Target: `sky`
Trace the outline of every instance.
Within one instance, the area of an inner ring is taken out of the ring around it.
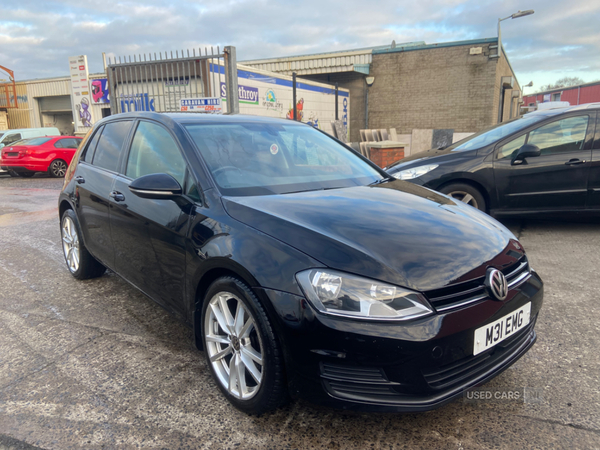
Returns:
[[[428,44],[452,41],[496,37],[498,18],[508,16],[520,10],[535,9],[535,15],[502,21],[502,42],[521,86],[533,81],[533,87],[525,89],[525,94],[533,93],[542,85],[554,82],[564,76],[578,76],[586,82],[600,80],[600,0],[506,0],[502,1],[468,0],[429,0],[325,1],[310,0],[294,1],[236,0],[200,1],[170,0],[121,1],[51,0],[0,0],[0,65],[13,69],[17,80],[68,75],[68,56],[87,54],[91,73],[103,71],[102,51],[108,56],[150,53],[229,45],[236,46],[238,61],[334,51],[407,42],[424,41]],[[0,79],[6,76],[0,71]]]

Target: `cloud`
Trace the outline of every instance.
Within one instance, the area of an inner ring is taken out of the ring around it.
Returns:
[[[403,0],[380,0],[375,3],[355,0],[333,1],[200,0],[196,1],[174,0],[168,3],[163,0],[128,1],[106,0],[102,2],[79,0],[5,0],[0,6],[0,63],[14,70],[18,79],[24,79],[66,75],[68,70],[67,57],[87,53],[92,72],[102,71],[101,53],[124,56],[215,46],[236,45],[239,60],[244,60],[340,50],[388,44],[393,38],[397,42],[425,41],[429,43],[497,36],[497,18],[507,16],[520,9],[535,9],[535,15],[502,22],[503,43],[519,79],[523,84],[533,79],[536,86],[554,81],[564,75],[577,75],[588,81],[600,78],[600,34],[597,27],[600,16],[600,2],[573,0],[567,4],[559,0],[529,0],[526,5],[520,0],[507,0],[503,2],[475,0],[422,0],[418,2]]]

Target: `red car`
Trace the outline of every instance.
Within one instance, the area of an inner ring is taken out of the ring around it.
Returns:
[[[67,169],[82,139],[81,137],[69,136],[46,136],[22,140],[14,143],[2,148],[0,156],[0,168],[8,171],[11,176],[31,177],[37,172],[46,172],[52,177],[64,177]]]

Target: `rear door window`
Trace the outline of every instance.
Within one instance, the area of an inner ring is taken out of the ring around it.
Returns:
[[[105,125],[97,145],[95,153],[92,162],[93,165],[115,172],[117,171],[118,165],[124,142],[128,135],[132,121],[118,121],[112,122]]]
[[[80,140],[78,140],[74,138],[67,138],[59,140],[60,141],[63,148],[75,149],[78,147]]]

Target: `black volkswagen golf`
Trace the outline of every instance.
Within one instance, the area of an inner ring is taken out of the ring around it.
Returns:
[[[542,304],[543,284],[530,266],[524,250],[509,230],[477,209],[428,189],[390,177],[366,159],[320,131],[298,122],[247,116],[207,116],[191,114],[128,113],[100,120],[86,138],[68,171],[59,201],[62,242],[68,269],[78,279],[102,276],[107,267],[175,314],[194,330],[197,347],[204,350],[214,381],[230,402],[245,412],[257,414],[279,407],[290,395],[342,408],[394,411],[420,411],[435,408],[499,374],[524,354],[536,340],[534,326]]]
[[[537,111],[471,136],[446,148],[421,152],[399,161],[387,168],[388,172],[399,179],[406,180],[439,191],[495,216],[566,212],[600,212],[600,103],[563,108]]]

